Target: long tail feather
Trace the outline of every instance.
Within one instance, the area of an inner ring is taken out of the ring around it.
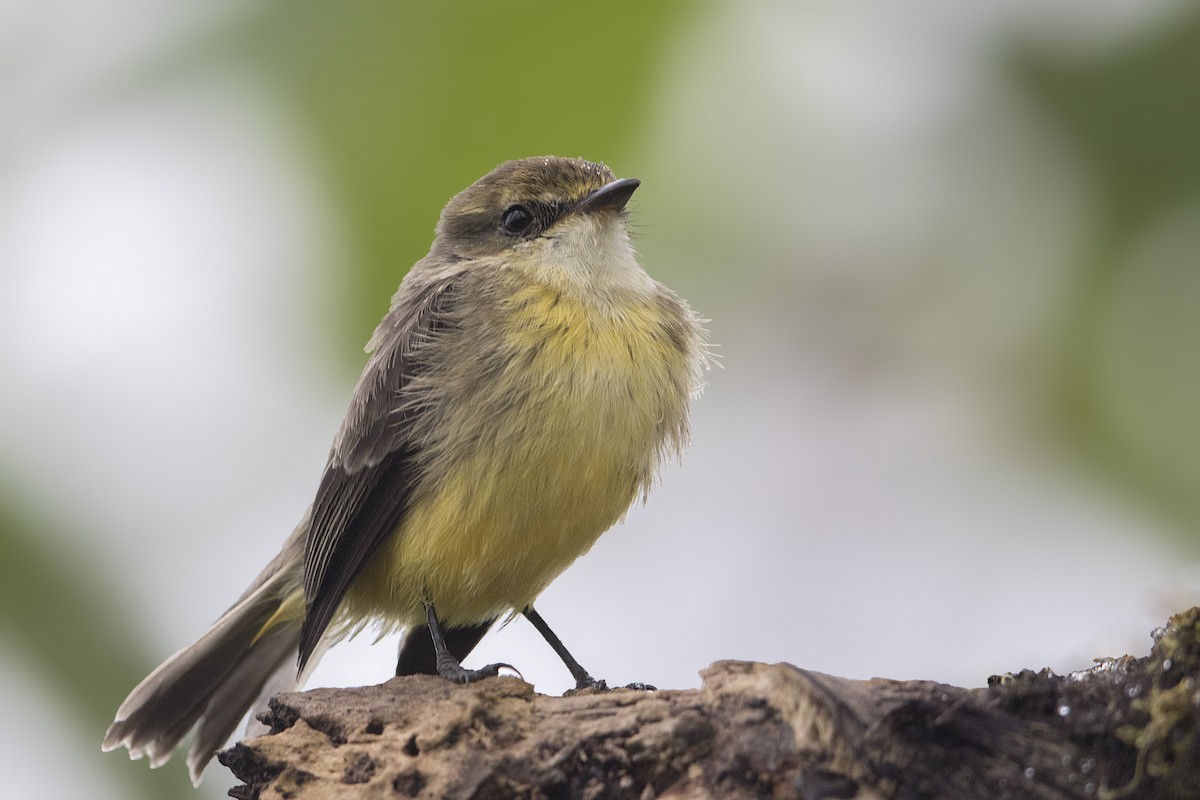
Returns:
[[[301,565],[307,517],[285,544],[283,551],[267,566],[234,606],[224,613],[197,642],[176,652],[139,684],[122,703],[101,745],[105,751],[127,746],[132,758],[149,757],[152,768],[166,763],[177,746],[193,727],[199,728],[186,759],[193,782],[199,784],[200,774],[217,750],[225,743],[267,684],[280,685],[286,670],[294,677],[294,663],[298,649],[301,617],[279,613],[282,606],[304,607],[293,595],[301,591]]]

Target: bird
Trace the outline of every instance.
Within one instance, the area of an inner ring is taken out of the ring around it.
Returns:
[[[301,687],[326,648],[367,625],[404,630],[395,674],[435,674],[463,684],[499,675],[506,663],[468,669],[461,663],[497,620],[525,615],[563,661],[580,689],[608,689],[577,662],[533,606],[541,591],[650,491],[664,460],[680,456],[690,437],[690,409],[710,360],[703,318],[640,266],[630,237],[628,201],[641,182],[617,177],[604,163],[548,155],[504,162],[450,199],[441,212],[429,252],[407,272],[366,348],[369,355],[325,464],[313,502],[282,547],[240,597],[197,641],[172,655],[135,687],[119,708],[103,740],[104,751],[127,747],[131,758],[148,757],[153,768],[164,764],[194,728],[186,762],[193,784],[248,711],[276,692]]]

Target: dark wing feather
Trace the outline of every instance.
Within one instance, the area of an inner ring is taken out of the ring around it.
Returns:
[[[299,666],[302,671],[336,612],[346,592],[376,549],[395,531],[404,514],[418,477],[411,434],[413,416],[420,413],[409,400],[406,387],[421,367],[416,352],[447,327],[445,316],[454,307],[457,291],[452,279],[417,285],[408,293],[405,287],[372,338],[373,353],[356,388],[348,415],[337,437],[315,499],[305,548],[304,581],[306,608],[299,647]]]

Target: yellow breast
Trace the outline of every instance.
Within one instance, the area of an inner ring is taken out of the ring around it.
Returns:
[[[452,455],[431,485],[419,492],[399,528],[364,571],[347,598],[353,616],[380,616],[405,626],[423,621],[422,595],[432,599],[443,621],[452,626],[479,622],[530,604],[550,581],[621,517],[638,494],[648,488],[672,425],[685,424],[692,363],[669,332],[668,308],[649,302],[593,304],[550,287],[535,284],[519,287],[506,301],[499,334],[504,354],[485,385],[476,386],[445,423],[452,433],[442,449]]]

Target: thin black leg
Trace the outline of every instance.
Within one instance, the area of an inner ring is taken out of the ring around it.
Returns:
[[[468,683],[498,675],[500,669],[505,668],[516,670],[510,665],[502,663],[490,664],[478,670],[465,669],[456,657],[450,652],[433,604],[426,602],[427,624],[432,639],[435,655],[435,665],[436,673],[445,679],[460,683]]]
[[[576,689],[584,689],[589,688],[607,692],[608,686],[604,680],[594,679],[569,652],[540,615],[531,605],[523,611],[524,616],[528,619],[562,660],[576,681]],[[653,686],[641,683],[630,683],[625,688],[641,690],[654,690]]]
[[[421,625],[406,632],[399,646],[396,669],[396,676],[419,674],[437,675],[436,656],[431,633],[427,625]],[[452,656],[461,663],[469,654],[488,631],[495,620],[491,620],[474,626],[444,629],[443,634],[448,650]]]

